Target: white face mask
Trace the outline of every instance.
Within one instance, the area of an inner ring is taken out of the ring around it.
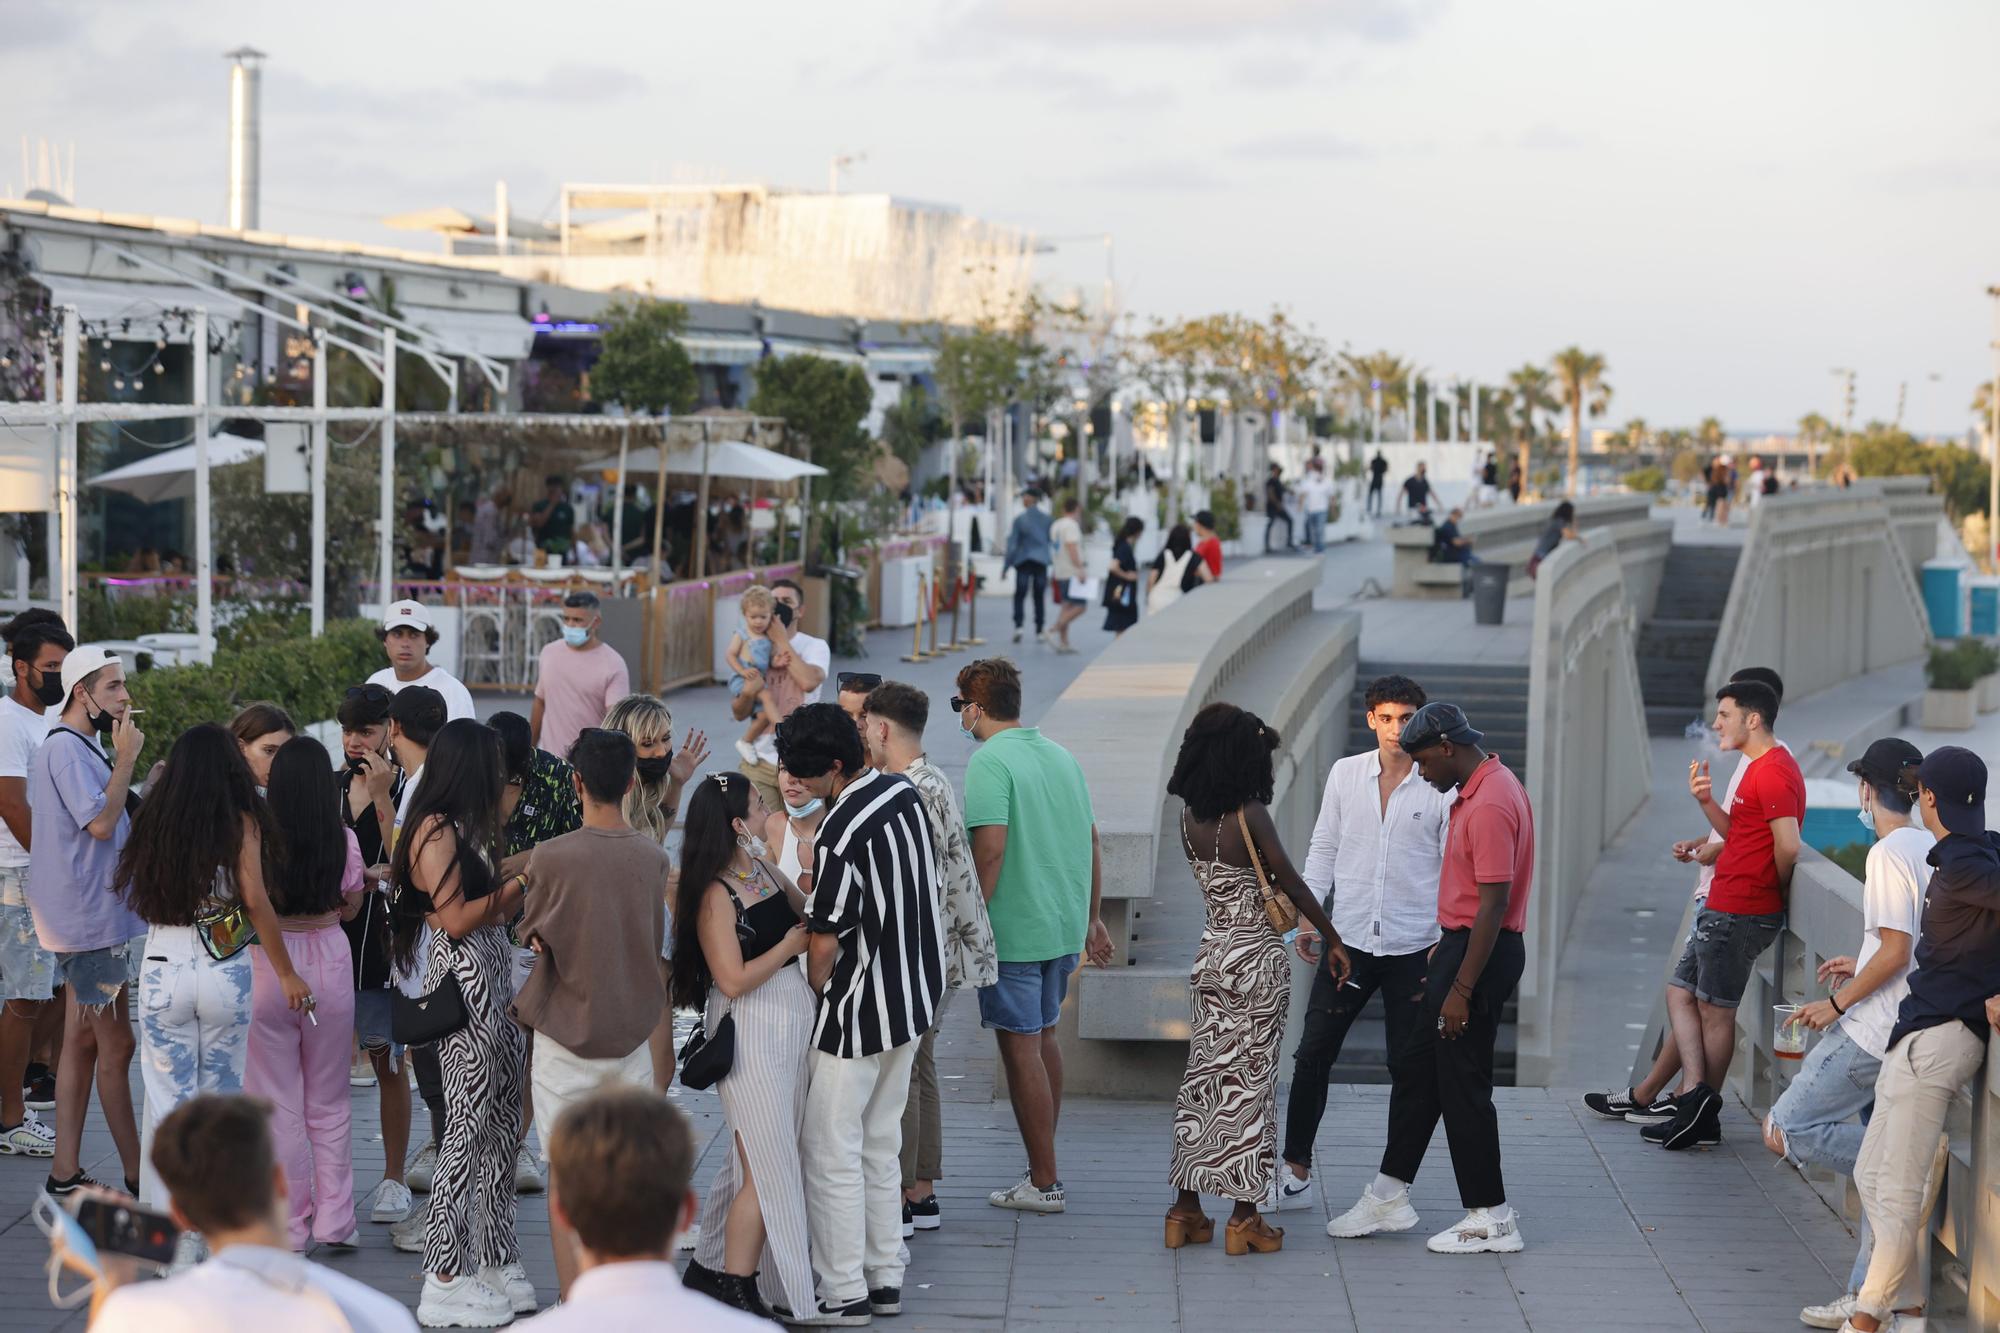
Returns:
[[[737,840],[739,845],[754,858],[767,858],[769,854],[768,842],[759,834],[739,832]]]
[[[822,798],[814,797],[803,804],[795,805],[789,802],[785,803],[788,814],[794,818],[805,818],[817,811],[823,803]]]

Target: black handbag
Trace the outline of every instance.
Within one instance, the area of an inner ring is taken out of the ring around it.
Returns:
[[[429,993],[418,997],[410,997],[399,989],[391,989],[391,1036],[396,1043],[407,1047],[432,1044],[466,1027],[469,1018],[460,984],[455,974],[447,973],[445,979]]]
[[[729,1074],[733,1066],[734,1048],[734,1027],[733,1014],[725,1013],[714,1026],[712,1033],[699,1026],[692,1032],[679,1053],[678,1064],[682,1083],[692,1090],[707,1090]]]

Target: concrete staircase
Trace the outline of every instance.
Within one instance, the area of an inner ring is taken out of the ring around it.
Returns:
[[[1650,735],[1675,737],[1708,712],[1705,677],[1740,555],[1738,546],[1674,545],[1669,552],[1653,616],[1641,626],[1637,646],[1637,662]]]

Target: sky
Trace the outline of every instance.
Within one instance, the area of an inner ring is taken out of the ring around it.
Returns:
[[[486,214],[504,176],[517,213],[552,216],[560,181],[748,181],[823,189],[834,154],[861,153],[845,188],[944,203],[1053,238],[1108,235],[1123,302],[1139,320],[1283,308],[1336,348],[1393,350],[1441,376],[1491,379],[1575,342],[1607,358],[1612,424],[1690,425],[1712,413],[1733,430],[1787,429],[1806,411],[1839,419],[1836,366],[1857,371],[1856,421],[1892,418],[1906,384],[1905,425],[1924,433],[1963,434],[1975,384],[1991,375],[1995,317],[1985,289],[2000,280],[2000,99],[1989,56],[2000,44],[2000,5],[1972,0],[1893,6],[1844,0],[1683,0],[1675,5],[1538,0],[775,0],[735,3],[239,4],[121,0],[0,0],[0,185],[21,183],[21,136],[74,146],[80,206],[223,221],[228,48],[264,49],[264,227],[429,250],[433,238],[381,228],[387,214],[446,204]],[[1100,281],[1105,249],[1088,240],[1062,244],[1049,262],[1053,286]]]

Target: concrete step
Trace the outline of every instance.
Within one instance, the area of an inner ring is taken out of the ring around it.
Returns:
[[[1376,997],[1353,1023],[1344,1039],[1340,1056],[1330,1072],[1329,1082],[1384,1085],[1390,1082],[1386,1029],[1380,998]],[[1503,1014],[1495,1048],[1495,1081],[1497,1085],[1512,1086],[1516,1083],[1517,1047],[1518,1043],[1516,1006],[1510,1002]],[[1290,1052],[1285,1052],[1288,1074],[1290,1070]]]

